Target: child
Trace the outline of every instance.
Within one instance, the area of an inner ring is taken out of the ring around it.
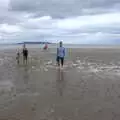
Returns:
[[[16,59],[18,64],[19,64],[20,59],[20,55],[19,50],[18,50]]]
[[[23,53],[22,51],[23,55],[23,63],[26,64],[27,64],[28,58],[28,51],[25,44],[24,43],[23,49]]]
[[[46,43],[43,49],[46,50],[48,49],[48,45]]]

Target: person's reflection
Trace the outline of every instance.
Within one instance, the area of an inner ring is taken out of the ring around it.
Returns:
[[[24,68],[23,75],[23,81],[26,89],[28,90],[29,89],[29,85],[27,84],[29,84],[30,76],[28,67],[27,66]]]
[[[58,68],[57,75],[56,85],[57,84],[56,86],[58,90],[60,96],[63,96],[63,91],[65,82],[64,79],[64,72],[59,69]]]
[[[23,77],[24,81],[28,82],[29,78],[29,75],[27,65],[24,69]]]

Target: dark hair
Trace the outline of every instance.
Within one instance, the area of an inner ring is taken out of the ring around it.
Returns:
[[[63,44],[63,42],[61,41],[58,43]]]

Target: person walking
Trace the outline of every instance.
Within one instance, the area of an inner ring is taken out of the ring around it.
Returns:
[[[57,49],[57,60],[56,58],[57,62],[58,66],[59,66],[63,67],[64,63],[65,52],[65,48],[63,47],[63,43],[64,42],[60,41],[59,46]]]
[[[27,64],[28,60],[28,51],[25,44],[23,46],[23,52],[22,50],[23,56],[23,64]]]

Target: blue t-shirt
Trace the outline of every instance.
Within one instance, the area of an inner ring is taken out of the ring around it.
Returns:
[[[57,48],[57,56],[60,57],[64,57],[65,55],[65,48],[64,47],[61,47]]]

